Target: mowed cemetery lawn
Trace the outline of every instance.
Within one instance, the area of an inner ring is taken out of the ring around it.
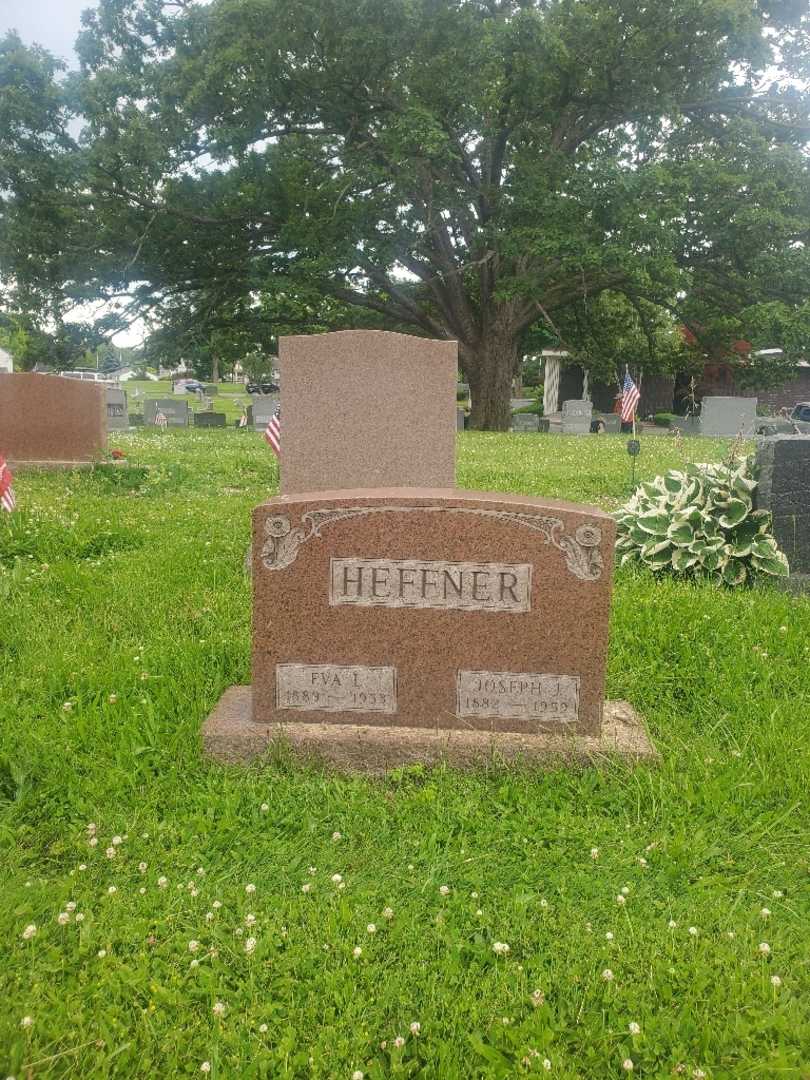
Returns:
[[[221,767],[201,758],[200,725],[227,685],[249,681],[250,587],[243,569],[251,507],[277,490],[276,462],[258,434],[237,431],[145,431],[111,438],[149,477],[134,493],[92,474],[21,474],[15,483],[20,513],[0,522],[0,1077],[509,1077],[531,1075],[571,1078],[638,1077],[810,1078],[810,601],[770,589],[730,593],[619,570],[614,593],[607,691],[640,710],[663,757],[660,766],[631,768],[616,762],[585,770],[398,771],[384,780],[349,778],[281,759],[263,768]],[[629,491],[625,438],[464,434],[459,437],[459,486],[550,495],[615,507]],[[728,442],[644,438],[638,471],[643,479],[689,460],[723,460]]]

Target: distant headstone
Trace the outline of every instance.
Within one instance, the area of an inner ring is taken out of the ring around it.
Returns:
[[[188,427],[190,413],[188,400],[179,401],[171,399],[144,399],[144,421],[146,425],[154,425],[158,409],[167,417],[169,427]]]
[[[203,390],[206,396],[210,397],[218,395],[218,384],[209,384],[204,386]]]
[[[599,413],[594,415],[594,419],[599,422],[603,431],[608,434],[617,433],[621,433],[621,419],[619,415],[614,413]]]
[[[562,417],[562,434],[586,434],[590,432],[593,407],[591,401],[574,399],[563,402]]]
[[[810,435],[777,435],[757,440],[756,460],[759,471],[759,481],[754,497],[756,507],[772,513],[773,531],[779,546],[788,558],[791,577],[798,575],[810,575]]]
[[[224,428],[227,422],[225,413],[206,412],[198,412],[193,415],[193,426],[203,428]]]
[[[129,416],[129,423],[131,427],[140,426],[144,426],[144,418],[143,413],[130,413]]]
[[[513,398],[509,400],[511,409],[514,412],[534,404],[534,398]]]
[[[126,391],[118,387],[106,387],[106,422],[108,431],[116,431],[127,430],[129,426],[128,408]]]
[[[248,413],[252,416],[252,426],[255,431],[263,432],[266,428],[269,421],[273,416],[278,405],[279,399],[278,395],[255,395],[252,399],[253,404]]]
[[[464,409],[456,409],[456,427],[457,431],[463,431],[465,427],[465,413]]]
[[[453,341],[439,341],[377,330],[355,330],[279,339],[279,363],[282,392],[283,454],[281,464],[281,493],[364,487],[406,486],[449,487],[455,482],[455,399],[457,344]],[[412,407],[417,396],[420,408]]]
[[[700,429],[702,435],[720,437],[735,437],[740,434],[747,438],[755,434],[757,398],[708,396],[703,398],[701,408]]]
[[[539,418],[537,414],[529,413],[513,413],[511,420],[511,432],[523,432],[527,433],[539,431]]]
[[[107,446],[107,424],[105,387],[99,383],[29,372],[25,373],[0,373],[0,453],[11,464],[39,463],[59,465],[93,461]]]

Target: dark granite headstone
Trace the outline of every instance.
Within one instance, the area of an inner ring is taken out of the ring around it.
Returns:
[[[189,405],[187,400],[161,399],[145,399],[144,404],[144,420],[146,425],[154,425],[158,408],[167,417],[169,427],[187,427],[189,422]]]
[[[106,387],[106,422],[108,432],[115,431],[128,430],[129,424],[127,398],[126,391],[118,387]]]
[[[512,432],[523,433],[535,433],[539,431],[539,417],[533,413],[513,413],[511,420],[511,428]]]
[[[226,414],[222,413],[208,412],[196,412],[193,418],[193,427],[218,428],[224,428],[226,425]]]
[[[758,439],[756,459],[760,474],[759,483],[754,495],[756,507],[772,512],[773,531],[779,546],[788,558],[791,575],[810,575],[810,436],[796,435],[777,435]]]

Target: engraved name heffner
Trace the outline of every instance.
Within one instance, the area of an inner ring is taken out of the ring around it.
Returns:
[[[348,711],[393,713],[397,712],[396,687],[396,668],[386,666],[378,667],[288,663],[276,665],[276,707],[280,709],[294,709],[308,711]]]
[[[531,564],[519,564],[345,558],[332,558],[330,565],[330,606],[343,605],[481,610],[513,612],[529,612],[531,604]]]
[[[536,719],[563,722],[575,722],[578,718],[580,678],[575,676],[543,674],[478,671],[459,671],[457,678],[457,716]]]

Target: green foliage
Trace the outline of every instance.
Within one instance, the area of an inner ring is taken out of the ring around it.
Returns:
[[[653,418],[656,425],[664,427],[670,427],[673,420],[679,419],[677,414],[669,412],[661,412],[655,414]]]
[[[788,574],[788,563],[770,532],[770,513],[752,508],[752,495],[757,485],[750,458],[733,465],[691,464],[683,471],[673,470],[640,485],[628,503],[617,512],[618,534],[616,549],[621,555],[621,564],[637,562],[656,573],[670,572],[689,577],[707,577],[717,585],[736,586],[750,584],[759,576],[782,576]]]

